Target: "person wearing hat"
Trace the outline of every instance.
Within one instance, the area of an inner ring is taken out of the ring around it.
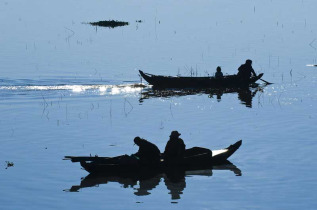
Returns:
[[[177,161],[181,160],[184,156],[185,148],[186,147],[183,140],[178,136],[182,135],[177,131],[172,131],[169,139],[166,145],[164,153],[164,157],[166,161]]]
[[[248,59],[249,60],[246,60],[245,64],[242,64],[238,69],[238,76],[242,78],[243,79],[248,79],[252,76],[257,76],[253,68],[252,67],[252,60]]]
[[[152,164],[158,164],[160,161],[160,151],[156,145],[148,141],[137,136],[137,137],[134,138],[134,142],[139,148],[138,152],[134,154],[140,162],[140,163],[145,165]]]

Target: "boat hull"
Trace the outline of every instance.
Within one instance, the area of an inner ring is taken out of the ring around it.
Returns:
[[[235,87],[248,87],[249,85],[254,83],[262,77],[263,73],[256,76],[248,79],[244,79],[236,75],[229,75],[222,78],[208,77],[179,77],[165,76],[155,75],[149,74],[139,70],[140,75],[150,84],[157,88],[212,88]]]
[[[131,156],[125,155],[111,158],[105,157],[83,157],[65,156],[65,159],[69,159],[73,162],[79,162],[84,169],[90,173],[113,173],[116,175],[127,173],[145,171],[159,172],[177,168],[177,169],[188,170],[193,170],[198,168],[207,167],[224,164],[227,163],[227,159],[237,150],[238,150],[242,143],[242,140],[241,140],[226,148],[221,150],[214,150],[212,151],[208,149],[197,147],[192,148],[185,151],[184,159],[173,162],[165,162],[163,158],[160,163],[153,165],[154,164],[148,165],[140,164],[139,161]]]

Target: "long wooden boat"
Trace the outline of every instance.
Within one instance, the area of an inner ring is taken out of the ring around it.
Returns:
[[[84,169],[90,173],[109,173],[111,172],[120,174],[129,172],[142,170],[161,171],[167,170],[169,168],[181,168],[185,170],[190,170],[209,166],[220,165],[226,163],[228,158],[237,150],[238,150],[242,143],[242,140],[240,140],[235,143],[224,149],[211,151],[211,150],[204,148],[196,147],[188,149],[185,152],[184,158],[180,161],[174,162],[176,163],[167,162],[162,158],[160,162],[156,165],[141,165],[137,159],[132,156],[125,155],[114,157],[101,157],[79,156],[65,156],[64,160],[70,160],[73,162],[79,162]]]
[[[222,78],[210,77],[193,77],[167,76],[155,75],[142,72],[144,71],[139,70],[140,75],[150,84],[157,88],[203,88],[236,87],[247,87],[263,77],[263,72],[255,77],[252,77],[248,79],[244,79],[236,75],[227,75]]]

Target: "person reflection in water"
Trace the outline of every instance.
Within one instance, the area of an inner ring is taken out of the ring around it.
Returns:
[[[152,194],[150,192],[150,191],[157,187],[159,184],[161,180],[161,176],[158,175],[153,177],[152,178],[139,180],[139,188],[135,188],[136,190],[136,192],[134,192],[135,195],[140,196],[144,196]]]
[[[160,151],[156,145],[148,141],[137,136],[137,137],[134,138],[134,143],[139,146],[139,148],[138,152],[134,154],[139,160],[141,164],[147,165],[152,164],[159,164],[160,160]]]
[[[254,97],[257,93],[258,91],[263,92],[263,89],[262,88],[258,88],[253,91],[252,91],[248,88],[238,89],[238,98],[241,102],[241,103],[246,105],[246,107],[252,108],[252,101]]]
[[[256,90],[255,92],[251,92],[251,90],[247,89],[242,89],[244,90],[239,90],[238,93],[238,97],[241,102],[246,105],[246,107],[252,108],[252,99],[256,94]]]
[[[182,135],[177,131],[172,131],[170,137],[170,138],[166,145],[164,153],[164,157],[165,161],[170,162],[179,161],[184,157],[185,147],[186,147],[183,140],[178,136]]]
[[[171,195],[171,199],[173,200],[177,200],[181,198],[180,195],[183,194],[184,189],[186,188],[185,171],[181,170],[178,168],[169,168],[171,169],[167,170],[164,176],[164,182],[167,188],[170,192],[168,193]]]
[[[252,76],[256,77],[257,76],[253,68],[252,67],[252,60],[248,60],[250,59],[246,60],[245,64],[242,64],[238,69],[238,76],[242,78],[243,80],[247,80],[248,79]]]
[[[133,188],[137,190],[134,193],[135,195],[140,196],[145,196],[150,195],[152,190],[158,186],[161,181],[162,177],[166,186],[169,191],[172,200],[177,200],[181,198],[181,195],[186,187],[185,172],[185,171],[176,168],[174,169],[167,170],[165,174],[159,174],[147,179],[140,179],[139,182],[139,188],[135,187]]]
[[[222,78],[223,78],[223,73],[221,72],[221,68],[219,65],[216,70],[215,76],[217,79]]]

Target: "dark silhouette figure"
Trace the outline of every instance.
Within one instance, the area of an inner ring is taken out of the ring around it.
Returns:
[[[221,72],[221,68],[219,65],[216,70],[215,76],[218,80],[218,78],[223,78],[223,73]]]
[[[252,60],[248,60],[250,59],[246,60],[245,64],[242,64],[238,69],[238,76],[242,78],[243,79],[248,79],[252,76],[257,76],[253,68],[252,67]]]
[[[185,147],[186,147],[183,140],[178,136],[182,135],[176,131],[172,131],[170,137],[169,141],[167,143],[165,148],[164,155],[165,161],[179,161],[184,157]]]
[[[134,143],[139,146],[139,148],[138,152],[133,155],[137,156],[139,159],[141,164],[158,164],[160,161],[160,151],[156,145],[144,139],[142,139],[139,137],[135,137],[134,139]]]

